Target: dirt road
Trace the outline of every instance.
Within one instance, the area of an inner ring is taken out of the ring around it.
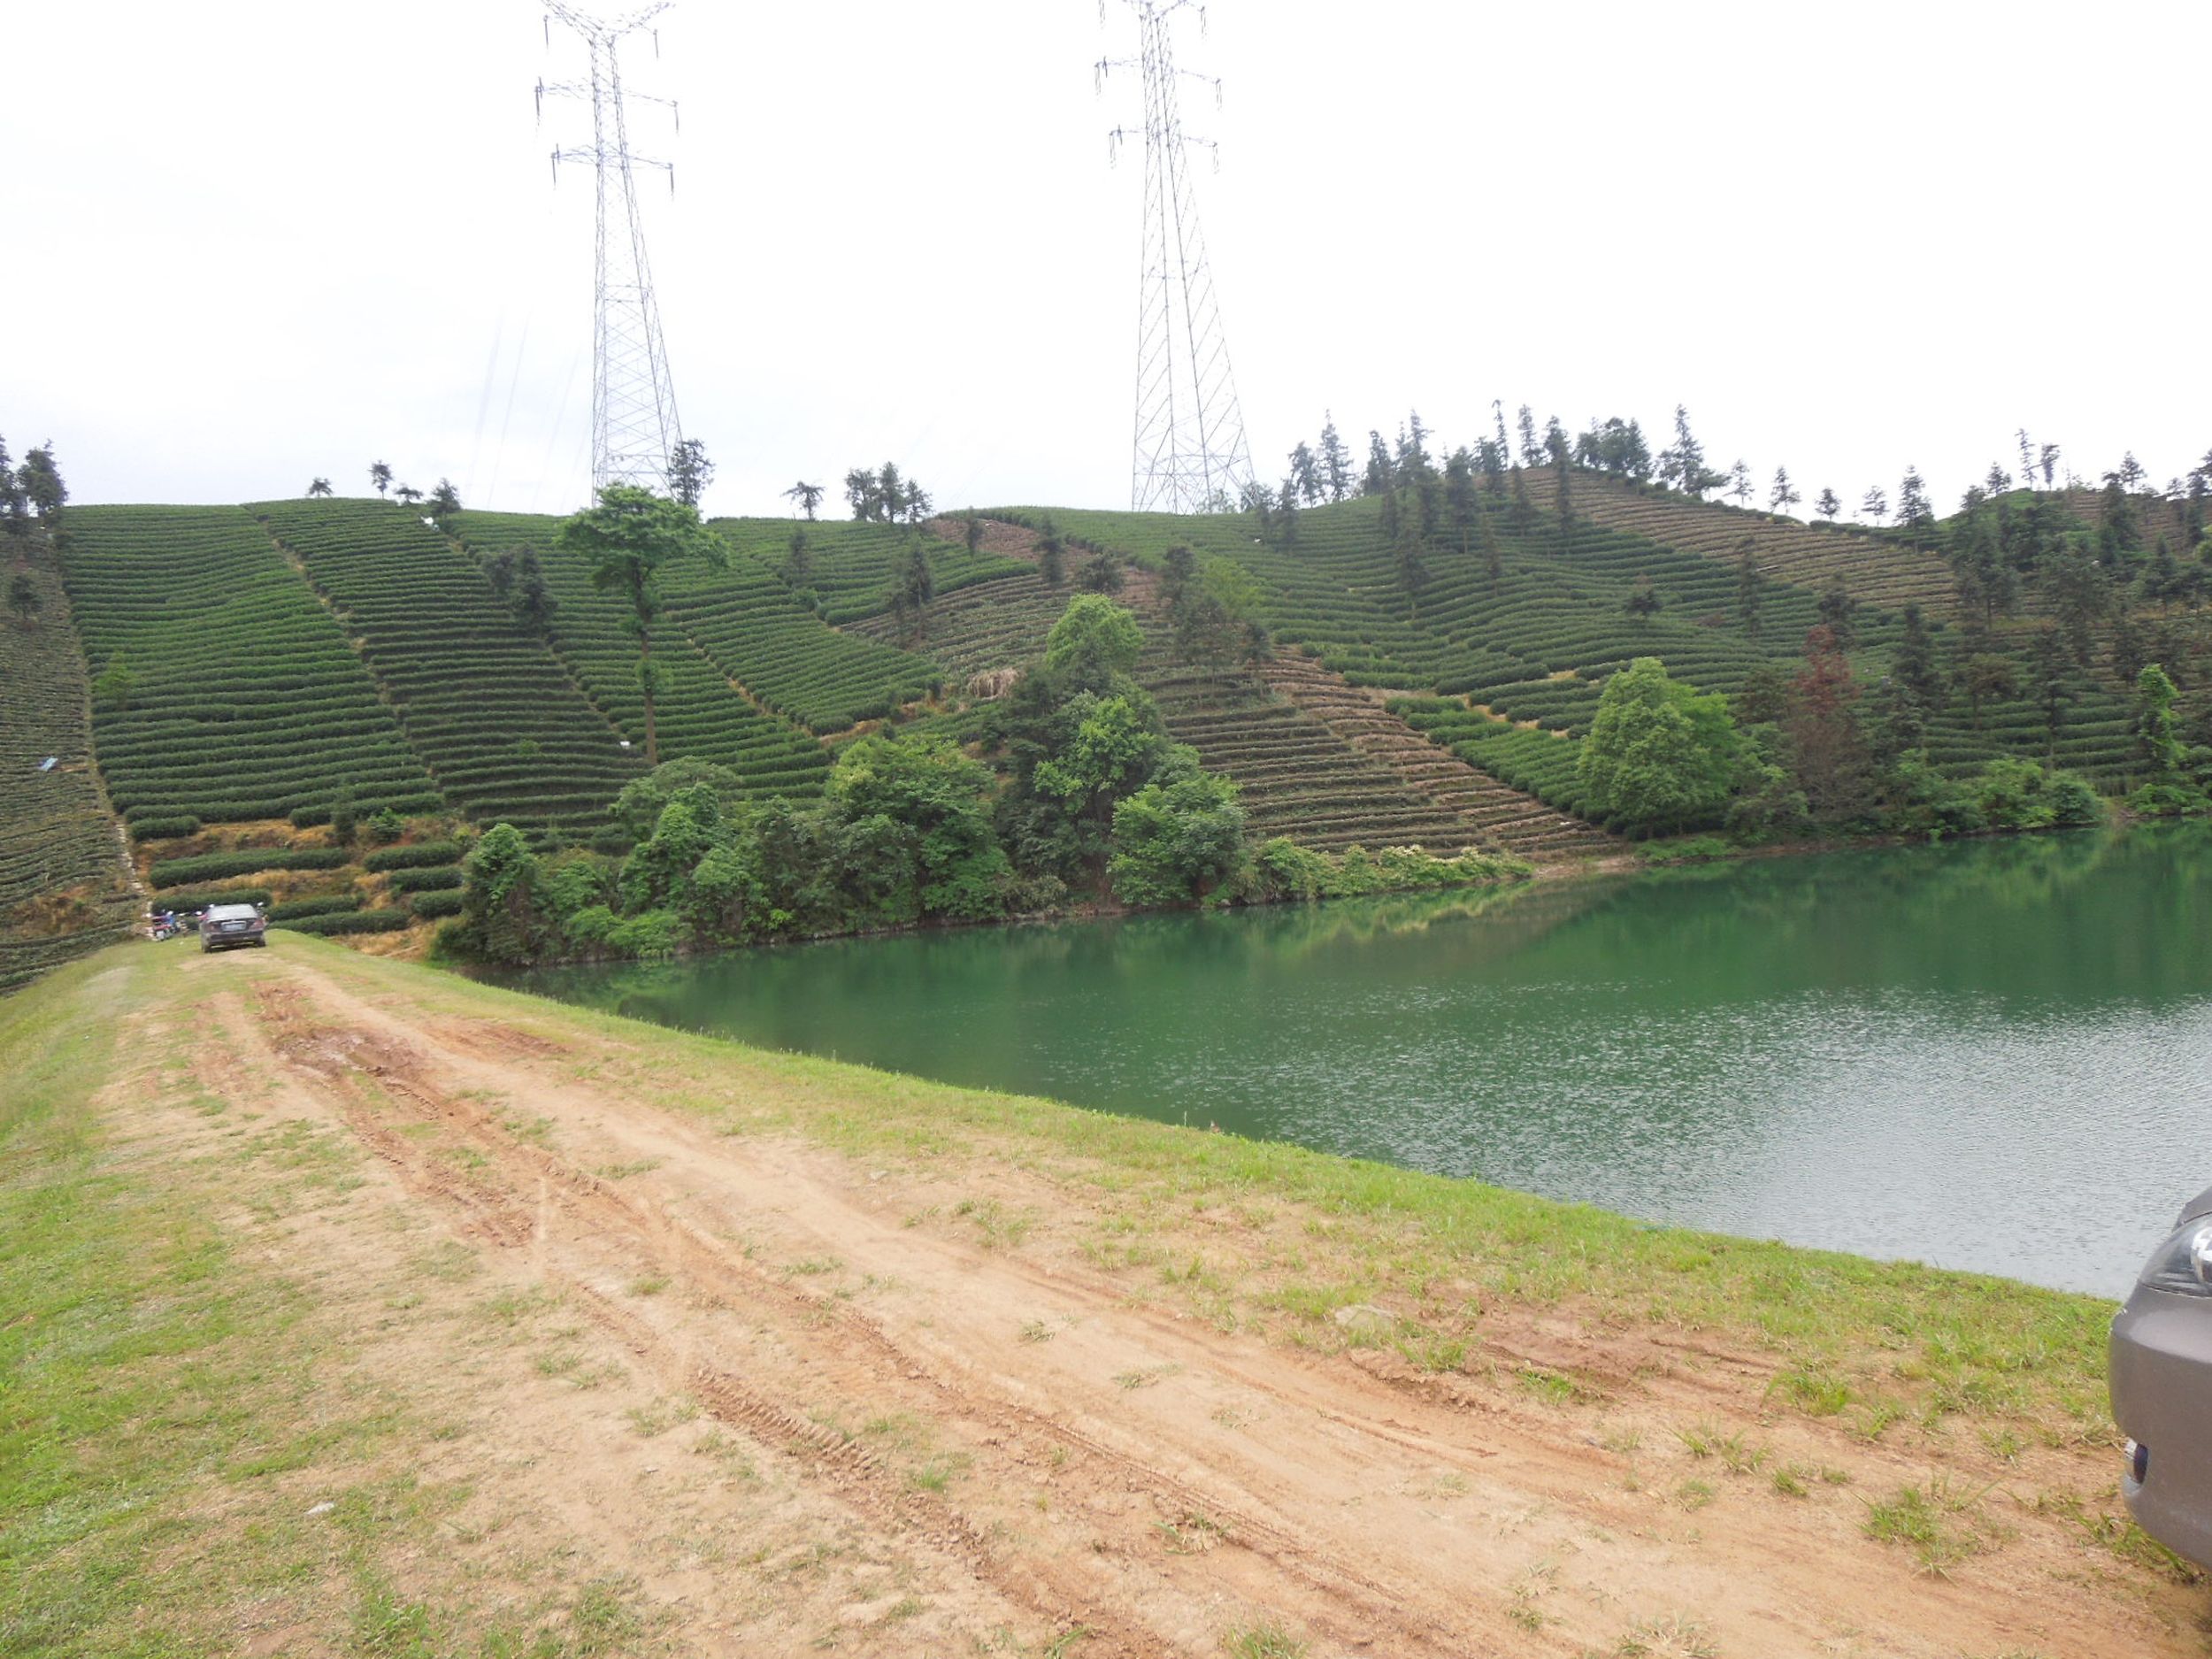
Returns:
[[[350,1332],[349,1366],[455,1430],[425,1442],[406,1478],[449,1495],[416,1573],[492,1603],[555,1579],[623,1585],[628,1647],[687,1654],[1388,1655],[2129,1655],[2200,1653],[2203,1592],[2162,1578],[2099,1541],[2081,1497],[2110,1492],[2111,1454],[1958,1427],[1947,1436],[1865,1433],[1775,1403],[1772,1357],[1660,1332],[1584,1333],[1567,1315],[1498,1311],[1477,1363],[1421,1369],[1362,1334],[1388,1315],[1355,1308],[1327,1325],[1347,1340],[1306,1346],[1221,1329],[1204,1294],[1150,1294],[1186,1270],[1180,1241],[1260,1225],[1328,1243],[1326,1221],[1288,1207],[1171,1216],[1142,1267],[1099,1248],[1117,1225],[1110,1198],[1019,1160],[949,1152],[878,1164],[747,1125],[742,1086],[714,1113],[658,1105],[649,1057],[609,1028],[454,1012],[282,946],[250,959],[205,958],[196,1085],[227,1110],[144,1109],[134,1132],[187,1157],[251,1120],[348,1154],[357,1172],[343,1201],[260,1216],[242,1179],[235,1218]],[[242,1619],[242,1652],[316,1651],[311,1631]]]

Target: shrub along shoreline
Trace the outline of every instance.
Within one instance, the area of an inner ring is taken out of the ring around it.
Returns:
[[[737,773],[697,759],[673,760],[626,787],[614,803],[615,825],[632,846],[626,856],[580,849],[541,856],[512,825],[495,825],[466,854],[457,914],[437,936],[442,956],[500,965],[661,957],[757,943],[1071,912],[1223,905],[1460,887],[1525,877],[1525,862],[1473,852],[1442,857],[1413,847],[1324,856],[1279,838],[1253,847],[1234,780],[1203,770],[1194,749],[1171,741],[1156,704],[1131,677],[1144,644],[1134,617],[1099,595],[1079,596],[1051,632],[1043,658],[964,731],[968,748],[930,723],[859,738],[840,754],[820,800],[752,799]]]

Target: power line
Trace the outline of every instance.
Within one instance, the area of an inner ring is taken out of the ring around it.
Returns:
[[[1255,478],[1188,165],[1187,148],[1194,145],[1217,151],[1213,141],[1186,133],[1179,114],[1179,81],[1187,77],[1211,87],[1219,101],[1220,81],[1176,69],[1172,50],[1171,18],[1196,0],[1124,0],[1138,19],[1141,48],[1136,58],[1101,59],[1094,71],[1101,86],[1113,68],[1140,67],[1143,77],[1145,181],[1141,265],[1132,499],[1134,509],[1186,512],[1227,511],[1237,507]],[[1137,134],[1118,127],[1109,134],[1110,156]]]
[[[589,146],[554,150],[550,157],[557,181],[561,162],[589,162],[595,172],[595,233],[592,475],[594,492],[611,484],[634,484],[666,493],[670,461],[683,439],[668,367],[635,188],[634,170],[651,167],[665,172],[673,192],[673,164],[634,153],[626,138],[627,100],[664,104],[675,118],[674,101],[624,90],[618,47],[625,36],[650,32],[657,56],[657,31],[647,27],[670,3],[661,0],[606,21],[557,0],[547,6],[545,35],[549,48],[551,22],[557,21],[585,42],[589,66],[584,81],[537,84],[540,115],[546,96],[572,96],[589,102],[593,138]]]

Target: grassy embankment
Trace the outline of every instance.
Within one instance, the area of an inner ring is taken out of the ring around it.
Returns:
[[[282,1252],[254,1239],[252,1223],[304,1210],[339,1210],[362,1179],[359,1148],[309,1133],[175,1061],[202,1045],[206,1014],[289,956],[406,1020],[485,1019],[562,1046],[595,1086],[744,1137],[788,1137],[940,1183],[1011,1167],[1065,1199],[1056,1226],[1134,1300],[1271,1343],[1319,1350],[1368,1347],[1415,1386],[1448,1373],[1559,1408],[1567,1436],[1577,1408],[1635,1385],[1622,1359],[1657,1335],[1752,1355],[1767,1375],[1762,1413],[1895,1448],[2077,1448],[2110,1442],[2102,1373],[2108,1302],[1989,1279],[1674,1230],[1479,1185],[679,1034],[287,936],[265,956],[212,958],[138,943],[105,951],[0,1004],[0,1651],[116,1655],[205,1652],[245,1602],[294,1598],[346,1610],[351,1652],[418,1655],[449,1617],[394,1589],[393,1563],[437,1551],[444,1499],[409,1470],[457,1429],[360,1360],[380,1333],[337,1326]],[[611,1652],[628,1613],[603,1583],[556,1572],[520,1623],[476,1622],[482,1653]],[[2168,1567],[2096,1491],[2039,1494],[2125,1561]],[[1932,1571],[1971,1542],[1930,1507],[1920,1547]],[[311,1470],[336,1508],[311,1519],[292,1475]],[[1352,1304],[1387,1310],[1387,1321],[1332,1317]],[[999,1217],[1016,1245],[1032,1220]],[[196,1118],[219,1134],[173,1133]]]

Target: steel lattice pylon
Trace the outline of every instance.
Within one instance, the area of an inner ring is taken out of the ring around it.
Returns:
[[[1141,43],[1137,58],[1101,62],[1099,74],[1118,65],[1142,69],[1145,185],[1140,293],[1132,502],[1134,509],[1184,512],[1224,511],[1237,507],[1254,476],[1225,335],[1200,224],[1187,152],[1191,144],[1211,148],[1210,142],[1187,134],[1182,127],[1171,31],[1171,18],[1195,0],[1125,0],[1138,17]],[[1116,150],[1133,134],[1117,128],[1111,135]]]
[[[673,184],[672,164],[633,154],[627,141],[626,97],[617,50],[622,37],[639,31],[668,5],[663,0],[608,21],[557,3],[547,5],[548,21],[557,20],[584,41],[588,56],[588,75],[581,81],[538,84],[539,103],[548,95],[575,96],[589,102],[593,139],[588,148],[555,149],[552,157],[556,175],[561,160],[591,163],[595,177],[595,236],[592,469],[594,492],[610,484],[633,484],[667,493],[670,465],[682,437],[649,264],[634,173],[640,167],[661,169]],[[676,108],[672,101],[631,93],[632,96]]]

